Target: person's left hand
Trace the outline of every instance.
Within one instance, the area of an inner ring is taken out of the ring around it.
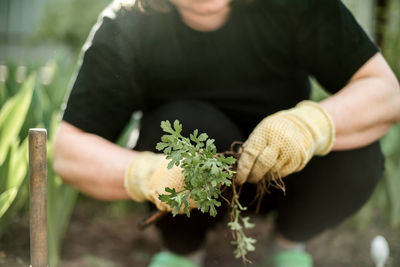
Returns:
[[[334,142],[335,131],[333,122],[329,115],[321,106],[314,102],[310,101],[302,101],[295,107],[291,109],[278,112],[263,119],[257,126],[243,145],[243,151],[238,162],[237,175],[237,181],[240,185],[246,182],[257,183],[269,173],[278,176],[282,178],[303,169],[313,155],[325,155],[331,150]]]
[[[124,185],[127,192],[131,197],[134,200],[139,202],[147,200],[153,203],[161,211],[171,212],[172,208],[167,203],[163,202],[159,199],[159,196],[167,193],[164,189],[168,187],[174,189],[178,192],[184,189],[185,185],[184,175],[182,171],[182,168],[174,165],[171,169],[167,168],[169,162],[163,154],[146,151],[144,152],[140,152],[130,163],[125,173]],[[196,208],[195,200],[189,199],[190,209]],[[179,213],[183,215],[184,211],[183,206]]]

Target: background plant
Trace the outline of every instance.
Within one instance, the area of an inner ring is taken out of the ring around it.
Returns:
[[[386,159],[386,169],[383,181],[384,193],[379,193],[386,196],[385,201],[389,216],[390,221],[392,226],[398,226],[400,223],[400,123],[390,130],[390,132],[383,138],[381,143]],[[382,52],[400,82],[400,34],[399,30],[400,20],[400,1],[390,0],[384,10],[382,15],[385,22],[379,30],[382,37],[381,48],[382,46]]]
[[[7,229],[16,217],[28,208],[28,145],[27,136],[29,128],[40,127],[46,128],[48,133],[48,174],[47,191],[49,262],[50,266],[56,266],[58,262],[61,242],[65,230],[77,196],[77,192],[69,186],[63,184],[60,178],[54,172],[52,168],[52,146],[55,132],[58,122],[60,107],[66,93],[68,80],[56,75],[58,68],[61,73],[65,71],[71,73],[71,67],[51,61],[47,65],[39,68],[36,73],[32,71],[28,78],[21,84],[9,80],[0,84],[2,95],[8,98],[2,99],[3,105],[0,111],[0,237],[5,234]],[[16,72],[12,68],[11,73]]]
[[[57,0],[49,2],[44,11],[44,14],[41,19],[38,27],[31,40],[34,43],[43,42],[60,43],[67,46],[76,53],[79,52],[84,42],[87,38],[89,32],[100,12],[106,5],[112,2],[112,0],[71,0],[67,1],[63,0]]]

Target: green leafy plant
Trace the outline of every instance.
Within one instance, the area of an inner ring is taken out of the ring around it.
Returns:
[[[157,143],[156,149],[165,153],[170,161],[167,168],[171,169],[174,165],[182,167],[185,178],[185,189],[176,193],[175,189],[165,188],[169,195],[160,195],[160,200],[169,204],[173,209],[173,214],[176,215],[183,206],[186,214],[190,217],[189,206],[189,199],[195,200],[198,208],[204,213],[208,212],[212,216],[216,216],[217,212],[215,208],[220,206],[221,202],[217,200],[221,193],[220,186],[230,186],[233,172],[229,167],[236,161],[233,157],[217,156],[216,148],[214,144],[214,139],[208,139],[208,135],[204,133],[199,134],[197,129],[188,138],[181,136],[182,126],[177,119],[172,127],[170,121],[162,121],[161,127],[167,134],[161,137],[162,142]]]
[[[239,196],[234,183],[235,171],[234,171],[236,160],[233,156],[227,156],[218,152],[214,143],[215,139],[210,139],[206,133],[199,134],[197,128],[188,138],[181,135],[182,127],[178,120],[175,120],[172,126],[169,121],[161,121],[161,127],[166,134],[161,137],[161,141],[157,144],[156,149],[164,152],[169,160],[168,168],[171,169],[174,165],[182,167],[185,180],[185,186],[183,190],[177,192],[175,189],[166,187],[165,191],[169,194],[164,194],[159,196],[160,200],[166,203],[172,208],[172,212],[174,216],[182,209],[190,218],[189,199],[195,200],[198,210],[204,213],[209,213],[212,217],[217,215],[217,207],[221,206],[220,197],[230,203],[231,213],[231,220],[228,224],[234,239],[231,243],[236,246],[234,253],[237,258],[241,257],[243,261],[247,261],[246,254],[250,251],[254,251],[255,239],[246,236],[244,230],[255,226],[249,222],[249,217],[242,217],[241,212],[247,209],[239,203]],[[231,202],[222,195],[222,189],[228,187],[232,188],[232,197]]]
[[[232,199],[231,206],[231,221],[227,224],[232,232],[234,240],[231,243],[237,247],[234,251],[235,258],[241,258],[245,262],[249,260],[245,257],[248,252],[256,250],[254,244],[256,243],[256,239],[246,236],[244,230],[252,228],[256,225],[249,222],[250,218],[247,216],[245,217],[241,215],[241,212],[247,210],[247,208],[242,206],[239,201],[238,194],[234,194]]]
[[[27,176],[27,155],[28,147],[26,138],[21,142],[19,136],[20,131],[23,125],[32,97],[35,80],[35,76],[31,75],[27,80],[22,87],[19,92],[5,102],[3,106],[0,110],[0,236],[4,232],[6,227],[12,222],[7,219],[17,209],[22,207],[20,199],[27,200],[22,188],[24,180]]]

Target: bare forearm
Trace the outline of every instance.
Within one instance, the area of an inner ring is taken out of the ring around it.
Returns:
[[[375,141],[385,134],[391,126],[400,120],[400,92],[398,84],[395,78],[390,76],[388,77],[383,76],[361,77],[352,81],[338,93],[326,99],[320,103],[328,112],[333,118],[336,130],[336,140],[333,149],[338,150],[350,149],[364,146]]]
[[[95,135],[83,132],[67,123],[62,122],[59,129],[56,140],[54,150],[54,167],[56,171],[62,178],[65,182],[70,184],[82,192],[98,199],[107,200],[128,199],[129,197],[124,188],[123,183],[125,169],[136,153],[136,152],[120,147],[102,138]]]

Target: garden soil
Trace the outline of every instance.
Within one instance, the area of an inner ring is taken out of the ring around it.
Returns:
[[[61,267],[143,267],[147,265],[152,255],[161,249],[161,245],[155,227],[151,227],[141,232],[136,226],[140,219],[147,215],[147,211],[141,206],[127,209],[122,209],[106,203],[85,199],[79,202],[72,216],[71,222],[66,232],[61,255]],[[385,223],[381,221],[383,216],[377,211],[372,221],[364,229],[360,229],[360,222],[356,223],[352,220],[348,220],[340,225],[321,234],[310,241],[307,245],[307,250],[314,256],[315,266],[330,267],[366,267],[374,265],[369,255],[370,243],[375,236],[380,234],[386,237],[390,244],[391,254],[386,266],[396,267],[400,265],[400,229],[394,230]],[[0,241],[0,266],[14,267],[29,266],[29,233],[28,216],[26,215],[16,220],[11,228]],[[244,266],[241,261],[234,258],[232,253],[231,234],[225,225],[221,224],[214,229],[209,234],[206,247],[207,252],[206,267],[227,267]],[[257,226],[249,231],[249,235],[257,238],[256,252],[249,254],[249,259],[254,262],[253,266],[258,267],[264,259],[273,225],[271,218],[262,218],[253,215],[252,219]]]

